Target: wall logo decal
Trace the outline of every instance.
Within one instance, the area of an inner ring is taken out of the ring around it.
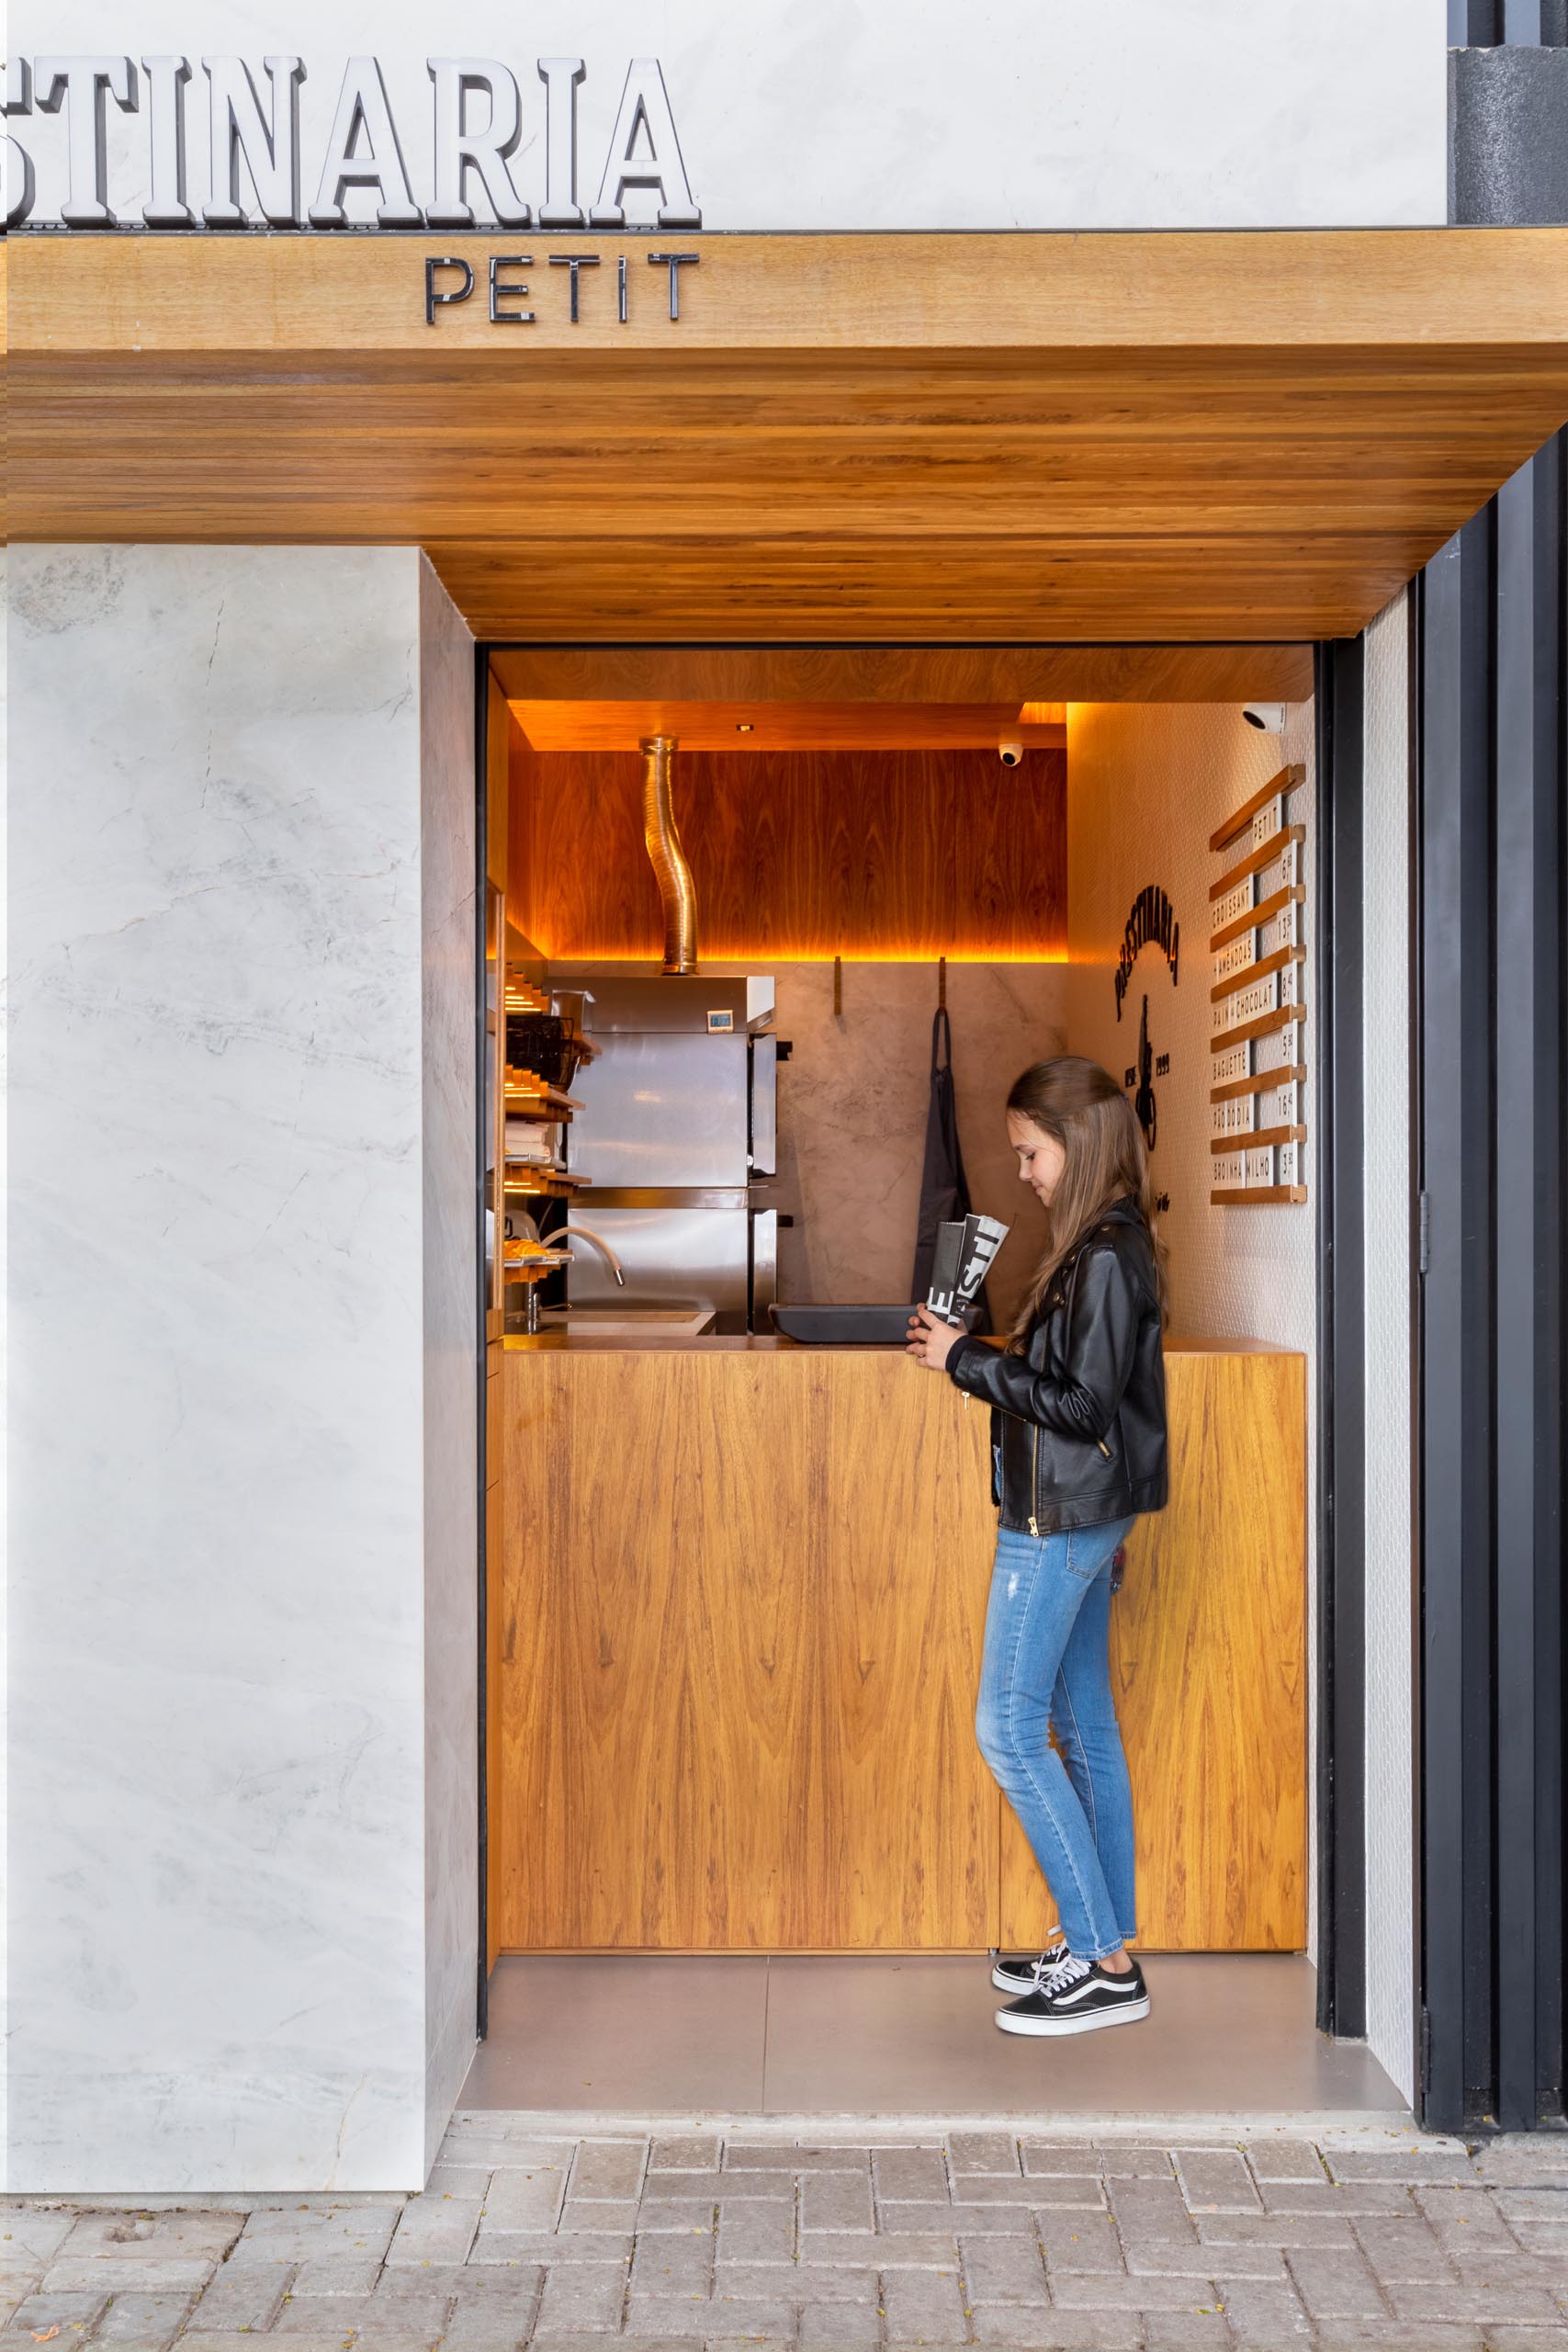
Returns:
[[[1143,946],[1152,942],[1157,944],[1166,959],[1174,985],[1179,979],[1179,926],[1167,893],[1156,885],[1148,885],[1135,898],[1125,924],[1115,979],[1118,1021],[1135,960]]]

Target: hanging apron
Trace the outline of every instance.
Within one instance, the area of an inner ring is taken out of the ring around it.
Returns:
[[[941,1223],[961,1221],[970,1214],[972,1205],[960,1148],[952,1064],[951,1023],[945,1006],[933,1015],[930,1104],[917,1228],[917,1241],[910,1295],[913,1301],[924,1301],[929,1291],[938,1228]],[[988,1332],[991,1323],[986,1290],[983,1284],[976,1303],[979,1314],[975,1329]]]

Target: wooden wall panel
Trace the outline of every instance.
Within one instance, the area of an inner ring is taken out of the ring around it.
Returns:
[[[492,1909],[502,1949],[967,1950],[1038,1940],[1049,1898],[974,1744],[973,1719],[995,1525],[988,1499],[986,1415],[898,1355],[738,1345],[727,1349],[509,1350],[497,1717],[503,1832],[492,1848]],[[1114,1621],[1114,1665],[1134,1782],[1145,1948],[1300,1950],[1305,1939],[1304,1367],[1300,1356],[1208,1351],[1168,1357],[1175,1472],[1168,1512],[1141,1523]]]
[[[699,953],[709,960],[852,958],[1055,959],[1066,956],[1066,752],[1029,752],[1017,770],[1004,770],[992,751],[678,753],[675,773],[677,818],[696,885]],[[509,912],[547,955],[562,959],[647,959],[662,954],[660,898],[642,840],[640,761],[632,753],[536,754],[513,729]]]
[[[1165,1512],[1141,1520],[1129,1542],[1126,1580],[1112,1611],[1112,1676],[1134,1786],[1142,1943],[1145,1949],[1302,1950],[1306,1942],[1305,1361],[1296,1354],[1168,1354],[1167,1363],[1171,1439],[1171,1500]],[[1001,1942],[1025,1950],[1036,1944],[1056,1913],[1010,1810],[1002,1829]]]

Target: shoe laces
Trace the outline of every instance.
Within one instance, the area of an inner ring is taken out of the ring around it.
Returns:
[[[1043,1972],[1037,1973],[1037,1988],[1047,1995],[1057,1995],[1092,1973],[1095,1962],[1065,1951]]]
[[[1043,1992],[1055,1992],[1060,1983],[1077,1980],[1065,1973],[1074,1968],[1073,1956],[1065,1945],[1055,1951],[1042,1953],[1034,1963],[1035,1989]]]

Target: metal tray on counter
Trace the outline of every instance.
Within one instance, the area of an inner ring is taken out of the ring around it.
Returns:
[[[908,1302],[897,1305],[838,1305],[818,1304],[771,1305],[769,1312],[775,1329],[800,1343],[818,1345],[901,1346],[906,1344],[911,1308]]]

